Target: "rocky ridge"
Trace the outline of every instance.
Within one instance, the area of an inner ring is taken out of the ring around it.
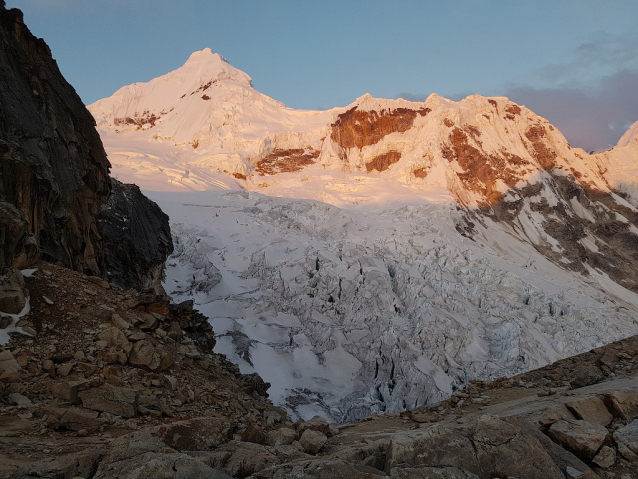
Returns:
[[[221,355],[209,353],[215,340],[207,321],[188,304],[172,305],[151,293],[125,292],[101,280],[43,262],[23,279],[30,292],[31,313],[19,319],[22,331],[11,333],[11,341],[0,352],[0,441],[1,475],[12,478],[57,477],[191,477],[290,478],[294,477],[351,478],[399,478],[403,477],[480,478],[507,477],[531,478],[598,477],[633,479],[638,463],[637,427],[638,415],[638,337],[632,337],[518,376],[491,382],[472,381],[448,400],[396,414],[372,415],[360,423],[331,425],[321,418],[293,423],[264,397],[267,385],[254,376],[243,375]]]

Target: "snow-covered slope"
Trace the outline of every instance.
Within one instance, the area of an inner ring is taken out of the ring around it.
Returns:
[[[611,151],[596,156],[572,147],[551,123],[503,97],[489,98],[474,95],[456,103],[433,94],[424,102],[377,99],[365,94],[349,106],[321,112],[292,110],[254,90],[248,76],[208,50],[194,53],[182,68],[147,83],[128,86],[89,107],[95,117],[116,176],[160,193],[149,193],[171,217],[177,250],[168,271],[167,288],[179,299],[193,296],[221,336],[218,348],[273,383],[274,398],[304,418],[319,410],[336,418],[356,418],[373,411],[395,411],[441,398],[471,377],[507,376],[638,332],[638,189],[638,122]]]

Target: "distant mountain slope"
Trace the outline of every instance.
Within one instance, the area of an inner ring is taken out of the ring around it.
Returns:
[[[272,383],[275,400],[303,418],[317,411],[350,420],[374,411],[397,411],[442,398],[469,379],[514,374],[638,332],[638,195],[634,195],[638,162],[638,128],[635,124],[615,149],[595,156],[570,146],[558,129],[528,109],[501,97],[470,96],[456,103],[434,94],[423,102],[377,99],[365,94],[346,107],[323,111],[295,111],[255,91],[248,77],[208,50],[194,53],[184,67],[147,83],[128,86],[90,106],[117,176],[164,193],[151,195],[170,215],[178,247],[168,270],[167,288],[179,299],[193,298],[223,335],[217,346],[249,371],[255,370]],[[250,190],[224,193],[191,190]]]

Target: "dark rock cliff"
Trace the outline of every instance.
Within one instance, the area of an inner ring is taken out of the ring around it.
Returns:
[[[22,13],[16,9],[7,10],[0,4],[0,202],[0,234],[3,246],[0,267],[22,267],[33,259],[35,251],[26,247],[37,243],[42,258],[53,262],[58,261],[73,269],[99,276],[98,258],[103,253],[95,220],[95,216],[111,191],[108,170],[110,166],[92,117],[73,88],[65,81],[45,42],[33,36],[23,22]]]
[[[23,268],[41,258],[47,261],[60,263],[79,272],[102,277],[124,288],[160,288],[165,258],[173,251],[167,216],[134,185],[124,185],[108,177],[110,165],[92,117],[73,88],[63,77],[45,42],[33,36],[23,22],[22,12],[16,9],[7,10],[0,0],[0,268]]]
[[[98,227],[105,248],[104,261],[104,268],[107,272],[108,281],[115,283],[123,288],[147,289],[155,288],[157,293],[162,292],[157,289],[163,277],[165,260],[173,252],[173,247],[167,215],[162,212],[158,205],[144,196],[136,185],[122,183],[112,178],[112,191],[107,203],[103,205],[98,215]]]

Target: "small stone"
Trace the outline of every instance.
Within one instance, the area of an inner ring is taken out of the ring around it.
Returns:
[[[17,405],[18,406],[28,406],[32,405],[32,403],[30,399],[29,399],[25,396],[21,394],[15,393],[10,393],[8,396],[9,401],[13,404]]]
[[[85,358],[85,354],[82,350],[78,350],[74,355],[74,359],[79,360],[84,360]]]
[[[571,467],[572,466],[567,466],[566,469],[566,475],[567,479],[579,479],[577,478],[583,479],[584,473],[578,470]]]
[[[71,361],[58,366],[56,369],[58,375],[64,377],[68,376],[75,365],[75,363]]]
[[[111,320],[114,326],[121,330],[128,330],[130,327],[130,323],[129,323],[120,317],[117,313],[113,313],[111,317]]]
[[[42,369],[46,372],[50,374],[51,376],[55,376],[55,366],[53,362],[53,361],[46,359],[42,361]]]
[[[162,386],[173,391],[177,389],[179,384],[177,379],[172,376],[165,375],[161,375],[160,378],[160,382]]]
[[[30,326],[26,326],[22,327],[23,332],[24,332],[32,336],[37,336],[37,332]]]
[[[42,296],[42,297],[46,304],[50,305],[54,305],[54,302],[52,300],[45,296]]]
[[[110,289],[110,286],[108,282],[98,277],[92,276],[87,276],[87,278],[86,279],[92,283],[105,289]]]

